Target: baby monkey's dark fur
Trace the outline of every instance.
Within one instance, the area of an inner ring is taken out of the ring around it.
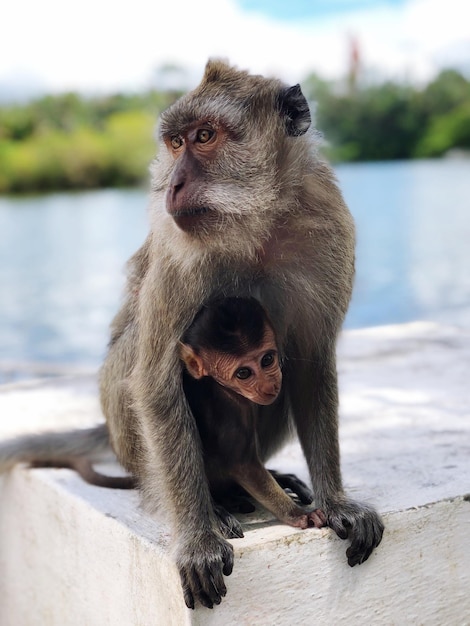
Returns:
[[[191,348],[191,353],[186,353],[186,361],[196,357],[209,371],[214,356],[221,353],[220,370],[229,365],[229,370],[224,377],[232,387],[224,386],[224,380],[208,375],[195,379],[192,374],[191,363],[187,362],[188,369],[184,373],[183,386],[198,427],[203,449],[206,474],[214,500],[218,505],[216,510],[222,532],[226,537],[243,536],[240,524],[221,506],[226,502],[230,503],[230,494],[234,484],[239,485],[283,522],[296,527],[305,528],[312,526],[321,527],[325,525],[325,516],[321,510],[304,510],[293,501],[277,483],[289,485],[300,499],[310,503],[313,496],[302,482],[294,477],[270,473],[259,460],[256,421],[260,407],[247,394],[243,386],[243,382],[256,380],[258,373],[255,369],[243,381],[228,379],[231,372],[250,370],[245,364],[255,360],[260,363],[259,370],[263,374],[263,363],[266,356],[267,385],[272,381],[276,391],[269,400],[270,404],[275,401],[280,390],[281,375],[277,350],[270,324],[262,307],[254,298],[227,298],[209,303],[200,312],[182,338],[182,348]],[[264,394],[258,400],[264,403]],[[290,485],[284,484],[290,477]],[[230,357],[230,366],[226,361]]]

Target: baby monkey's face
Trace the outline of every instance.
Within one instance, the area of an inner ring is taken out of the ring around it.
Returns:
[[[241,395],[256,404],[265,405],[272,404],[278,396],[281,388],[282,380],[282,373],[280,367],[278,351],[274,333],[270,326],[266,325],[262,342],[255,347],[249,345],[243,355],[235,355],[214,350],[201,351],[200,355],[203,365],[204,375],[210,376],[221,385]]]

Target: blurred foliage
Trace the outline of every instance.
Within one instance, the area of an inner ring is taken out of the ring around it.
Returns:
[[[0,193],[132,185],[140,183],[147,178],[148,165],[155,152],[153,134],[158,114],[181,94],[177,87],[181,72],[170,67],[162,70],[159,82],[166,85],[165,90],[152,90],[142,94],[120,94],[99,98],[85,98],[75,93],[44,97],[23,105],[0,107]],[[327,156],[337,161],[377,160],[438,157],[455,148],[470,150],[470,82],[456,70],[445,70],[426,86],[421,87],[391,82],[364,86],[347,80],[337,83],[326,81],[313,73],[302,82],[305,95],[316,104],[316,126],[325,135]]]
[[[470,150],[470,82],[456,70],[445,70],[426,86],[420,88],[411,85],[388,82],[378,85],[349,87],[325,81],[315,74],[310,75],[303,83],[303,89],[306,96],[316,102],[316,126],[324,134],[327,144],[326,150],[330,158],[339,161],[353,161],[422,158],[442,156],[452,148]]]
[[[119,94],[104,98],[87,99],[73,93],[45,97],[21,106],[5,106],[0,109],[0,192],[26,192],[65,189],[134,185],[146,180],[149,163],[155,153],[154,130],[159,112],[168,106],[180,94],[173,91],[163,92],[151,91],[141,95],[129,95]]]

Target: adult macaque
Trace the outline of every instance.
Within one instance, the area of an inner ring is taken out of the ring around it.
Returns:
[[[352,540],[346,555],[351,566],[365,561],[380,541],[384,527],[375,510],[349,499],[343,493],[339,457],[337,409],[338,399],[335,354],[336,339],[350,300],[354,271],[354,226],[330,169],[317,155],[314,134],[307,132],[311,122],[308,106],[299,86],[287,87],[280,82],[237,70],[220,61],[209,61],[201,84],[169,108],[160,119],[161,150],[152,168],[151,232],[143,246],[130,261],[127,296],[113,324],[110,349],[101,374],[101,396],[113,446],[122,464],[138,478],[146,508],[156,511],[160,502],[173,519],[176,558],[188,607],[198,600],[207,607],[219,602],[226,591],[223,576],[232,572],[233,548],[219,533],[204,465],[201,442],[181,384],[178,342],[203,304],[216,296],[255,296],[269,315],[284,362],[282,389],[275,403],[259,408],[256,424],[259,458],[264,463],[296,429],[306,458],[315,496],[315,505],[325,512],[328,525],[342,538]]]
[[[296,430],[307,462],[317,506],[325,513],[328,525],[343,539],[350,539],[347,558],[351,567],[366,560],[382,538],[383,524],[376,510],[348,498],[342,488],[338,439],[338,398],[335,350],[337,336],[349,304],[354,274],[354,226],[330,168],[318,157],[308,105],[298,86],[287,87],[277,80],[251,75],[219,61],[209,61],[200,85],[169,108],[161,117],[159,155],[152,167],[151,231],[144,244],[130,261],[126,297],[112,325],[111,345],[101,373],[101,401],[114,451],[125,468],[137,479],[148,511],[165,510],[173,521],[176,562],[180,572],[186,604],[192,608],[196,600],[211,608],[227,593],[223,576],[232,573],[233,550],[220,531],[205,469],[200,436],[183,389],[178,344],[202,305],[216,297],[254,296],[269,314],[283,364],[283,386],[275,403],[259,407],[255,425],[259,459],[264,463]]]
[[[180,355],[186,366],[183,385],[190,407],[195,418],[203,447],[205,471],[214,500],[218,503],[223,503],[234,482],[238,484],[282,521],[295,527],[325,526],[325,518],[321,510],[306,511],[295,504],[259,460],[256,427],[258,405],[267,406],[275,402],[281,389],[282,377],[274,332],[261,305],[253,298],[227,298],[212,302],[202,308],[183,337],[180,346]],[[225,526],[237,529],[236,536],[240,536],[241,529],[235,519],[228,525],[225,518]],[[224,513],[220,505],[218,511],[219,517]]]

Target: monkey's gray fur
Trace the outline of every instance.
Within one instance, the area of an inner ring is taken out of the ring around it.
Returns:
[[[257,430],[260,458],[265,462],[296,430],[308,465],[317,507],[325,512],[329,526],[342,538],[352,540],[347,552],[350,566],[363,562],[381,540],[383,525],[376,511],[345,497],[341,480],[337,420],[338,398],[335,352],[336,339],[349,304],[354,274],[354,225],[329,166],[318,155],[307,104],[298,86],[288,88],[279,81],[238,71],[220,61],[209,61],[201,84],[162,114],[160,129],[161,145],[157,160],[152,164],[151,229],[146,241],[130,261],[125,300],[112,325],[110,349],[101,372],[101,398],[113,448],[123,466],[139,480],[144,505],[153,512],[161,505],[172,519],[175,536],[175,555],[188,607],[196,600],[212,608],[226,592],[223,575],[232,572],[233,548],[220,533],[204,469],[199,435],[183,391],[177,343],[203,303],[216,296],[255,296],[265,307],[273,324],[284,362],[282,394],[273,405],[260,408]],[[217,148],[202,158],[192,130],[199,125],[215,133]]]

